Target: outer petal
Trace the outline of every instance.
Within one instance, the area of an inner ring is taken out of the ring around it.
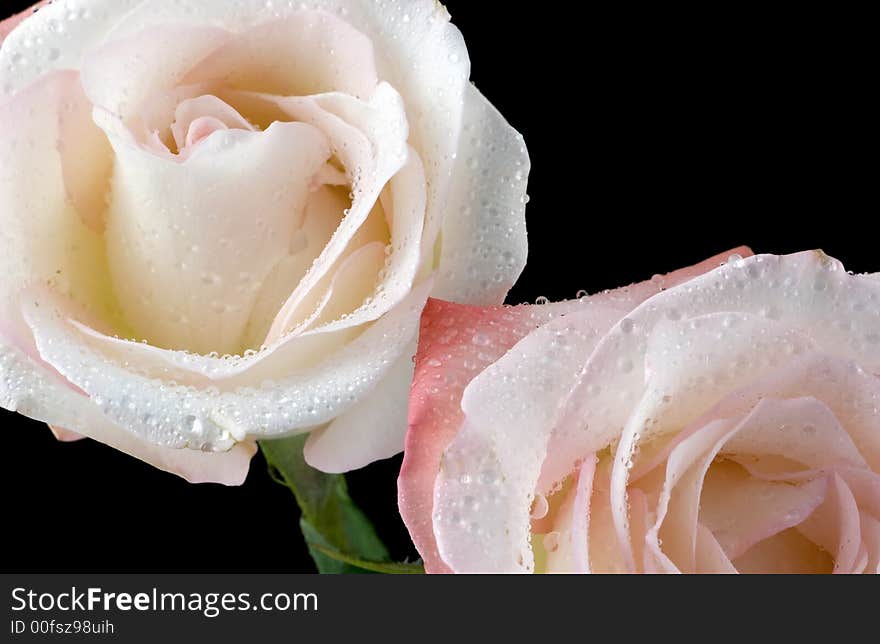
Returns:
[[[60,70],[80,69],[85,52],[100,43],[116,23],[143,0],[57,0],[44,6],[29,18],[20,23],[5,39],[0,53],[0,96],[8,96],[21,90],[45,73]],[[34,47],[32,43],[41,43],[39,47]]]
[[[91,123],[90,114],[91,107],[77,87],[74,98],[65,102],[65,115],[60,118],[61,137],[64,143],[58,146],[61,153],[65,182],[68,194],[86,224],[95,230],[99,230],[107,179],[112,161],[104,136],[95,136],[97,128]],[[0,45],[12,30],[47,4],[46,0],[37,3],[31,8],[0,22]],[[12,80],[4,82],[0,102],[15,89]],[[19,49],[10,58],[22,64],[22,54]],[[57,49],[49,50],[49,56],[52,60],[61,54]],[[10,47],[16,47],[14,42]]]
[[[439,272],[435,296],[470,304],[500,303],[518,278],[526,263],[527,243],[525,223],[526,191],[530,163],[523,137],[507,123],[501,115],[471,84],[465,94],[464,124],[451,186],[451,197],[442,220]],[[424,255],[427,260],[433,260],[433,243],[441,223],[438,211],[431,211],[426,224]]]
[[[248,471],[250,459],[256,451],[255,443],[242,443],[223,455],[192,450],[159,447],[122,429],[107,418],[92,401],[49,376],[40,364],[13,348],[0,345],[0,403],[5,408],[51,424],[74,428],[80,436],[89,437],[133,456],[158,468],[178,475],[193,483],[212,482],[234,485],[243,483]],[[75,434],[66,429],[66,435]]]
[[[50,425],[49,427],[56,439],[63,442],[74,442],[86,438],[84,435],[71,431],[59,426]]]
[[[375,461],[391,457],[403,450],[406,431],[406,419],[410,387],[414,371],[413,356],[416,347],[414,343],[398,360],[378,386],[359,403],[325,427],[311,432],[304,448],[305,460],[313,467],[326,472],[338,473],[357,469]]]
[[[506,309],[499,307],[481,309],[429,299],[422,316],[416,370],[412,386],[404,460],[398,483],[400,511],[428,572],[451,572],[438,553],[433,528],[433,501],[434,485],[443,451],[458,431],[463,416],[459,404],[464,389],[475,375],[499,357],[534,326],[522,313],[523,309]],[[492,339],[479,349],[469,338],[479,332]]]
[[[190,387],[142,375],[127,365],[118,365],[104,354],[105,345],[92,346],[50,303],[26,302],[23,311],[35,338],[41,356],[70,381],[85,391],[110,419],[127,430],[155,444],[171,447],[188,447],[224,451],[252,438],[279,437],[324,424],[343,413],[370,392],[387,373],[413,339],[430,283],[416,287],[406,300],[359,336],[312,367],[274,381],[266,381],[258,388],[240,386],[228,389]],[[74,431],[81,431],[80,427],[64,424]]]
[[[4,20],[0,21],[0,45],[3,42],[10,32],[18,26],[22,21],[31,16],[37,11],[52,0],[41,0],[31,7]]]
[[[114,314],[103,240],[85,224],[77,211],[71,184],[84,185],[91,180],[87,171],[77,167],[83,159],[90,159],[91,143],[101,135],[83,108],[84,100],[75,72],[57,72],[49,75],[9,100],[0,104],[0,179],[0,241],[4,250],[0,259],[0,314],[4,326],[26,344],[28,334],[15,322],[18,318],[16,297],[21,289],[34,283],[49,287],[72,300],[90,316],[103,320],[112,319]]]
[[[434,530],[440,553],[445,562],[458,572],[515,572],[533,570],[533,560],[530,544],[530,508],[549,439],[560,412],[560,402],[575,383],[583,359],[620,316],[617,311],[599,306],[549,322],[528,335],[473,380],[464,391],[460,405],[465,417],[460,430],[445,452],[435,486],[434,507]]]
[[[83,62],[82,73],[83,87],[93,104],[106,110],[127,123],[140,114],[141,109],[149,102],[154,104],[164,98],[172,96],[173,91],[192,67],[230,39],[233,34],[213,26],[166,25],[161,28],[147,29],[121,40],[114,40],[88,52]],[[170,122],[175,105],[169,102],[166,122]]]

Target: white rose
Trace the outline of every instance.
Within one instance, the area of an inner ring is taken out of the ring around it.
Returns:
[[[374,1],[60,0],[41,9],[12,30],[0,48],[0,268],[0,405],[56,426],[66,436],[89,436],[194,481],[242,482],[256,440],[312,431],[305,451],[310,464],[328,471],[345,471],[401,450],[418,317],[429,294],[468,303],[500,303],[525,263],[524,199],[529,160],[521,138],[470,83],[466,46],[443,6],[432,0]]]

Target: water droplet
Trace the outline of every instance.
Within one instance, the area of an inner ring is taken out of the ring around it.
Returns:
[[[533,500],[530,513],[531,519],[540,519],[546,516],[549,510],[549,504],[545,496],[540,493],[536,493]]]
[[[475,333],[472,338],[472,344],[479,346],[487,346],[491,343],[491,339],[487,334],[481,332]]]
[[[559,532],[554,531],[544,535],[543,540],[543,545],[545,550],[550,553],[557,551],[559,547],[560,537]]]
[[[741,254],[735,253],[729,256],[727,260],[729,264],[741,269],[745,262]]]

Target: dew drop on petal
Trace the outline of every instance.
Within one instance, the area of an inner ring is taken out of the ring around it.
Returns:
[[[549,510],[549,504],[545,496],[540,493],[536,493],[531,507],[530,516],[533,519],[540,519],[546,516]]]

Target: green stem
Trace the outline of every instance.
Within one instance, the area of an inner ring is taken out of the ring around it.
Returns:
[[[303,451],[306,435],[259,443],[267,462],[271,477],[292,491],[302,512],[300,524],[310,552],[321,573],[351,573],[378,572],[399,574],[421,572],[419,565],[393,563],[386,548],[378,536],[371,522],[350,498],[344,475],[327,474],[310,467],[304,460]]]

